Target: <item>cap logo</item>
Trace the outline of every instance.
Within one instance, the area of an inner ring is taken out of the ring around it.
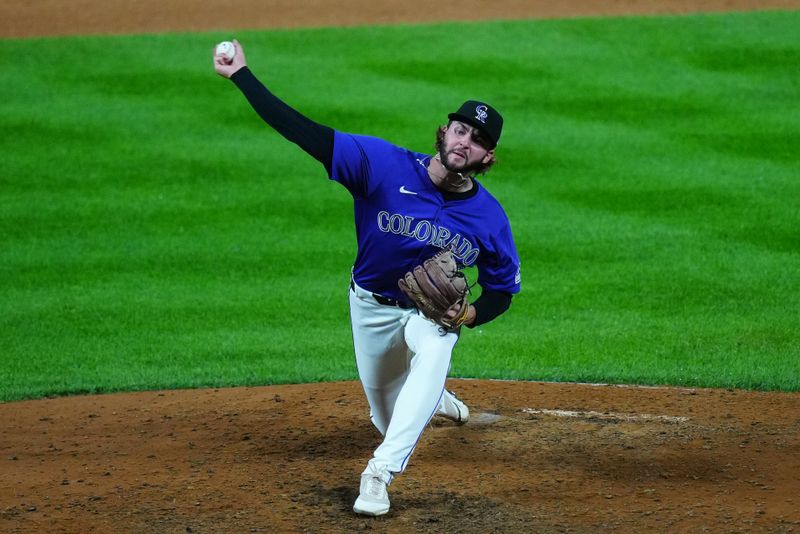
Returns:
[[[478,105],[476,108],[476,114],[475,118],[481,122],[481,123],[485,124],[488,115],[487,111],[488,109],[486,105]]]

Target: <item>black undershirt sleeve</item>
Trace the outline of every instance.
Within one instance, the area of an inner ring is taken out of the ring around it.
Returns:
[[[472,303],[476,311],[476,317],[474,322],[467,327],[472,328],[484,324],[496,318],[510,308],[512,295],[504,292],[487,289],[483,289],[481,296]]]
[[[289,106],[274,95],[263,85],[247,67],[243,67],[233,74],[230,78],[245,96],[253,108],[263,120],[284,137],[298,146],[323,164],[330,175],[332,165],[334,138],[334,130],[311,120]]]

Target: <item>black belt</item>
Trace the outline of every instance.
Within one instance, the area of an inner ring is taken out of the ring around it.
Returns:
[[[377,294],[373,293],[372,295],[375,300],[380,304],[390,306],[395,306],[404,309],[409,309],[413,307],[412,305],[404,303],[392,298],[387,297]]]
[[[370,293],[375,300],[375,301],[382,305],[398,307],[402,309],[409,309],[414,307],[413,305],[404,303],[392,298],[383,296],[375,293]],[[355,291],[355,286],[354,281],[351,280],[351,285],[350,283],[351,290]]]

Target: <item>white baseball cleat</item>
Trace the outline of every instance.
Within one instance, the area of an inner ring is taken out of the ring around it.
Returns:
[[[440,403],[435,415],[438,416],[444,417],[460,424],[466,424],[470,416],[469,409],[466,404],[459,399],[457,397],[453,392],[446,390],[443,393]]]
[[[360,489],[360,493],[353,506],[353,511],[359,514],[371,516],[378,516],[386,514],[389,511],[390,505],[387,488],[388,483],[386,479],[391,480],[390,476],[385,469],[377,469],[370,463],[367,469],[361,476]]]

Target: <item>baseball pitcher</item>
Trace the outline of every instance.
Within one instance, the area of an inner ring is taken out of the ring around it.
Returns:
[[[493,107],[482,101],[467,101],[448,116],[448,122],[437,129],[434,155],[414,152],[375,137],[348,134],[314,122],[273,95],[249,70],[241,44],[234,40],[235,51],[212,54],[216,73],[231,80],[267,124],[324,165],[329,178],[344,186],[353,197],[358,248],[349,285],[352,332],[358,373],[370,408],[371,421],[384,438],[362,472],[355,513],[376,516],[389,512],[388,486],[396,475],[403,472],[423,430],[435,414],[463,424],[470,418],[467,406],[445,387],[453,350],[464,326],[471,328],[495,319],[509,308],[513,294],[520,291],[520,264],[508,219],[500,204],[476,178],[492,167],[504,120]],[[469,303],[469,285],[460,272],[465,266],[476,266],[482,296]]]

